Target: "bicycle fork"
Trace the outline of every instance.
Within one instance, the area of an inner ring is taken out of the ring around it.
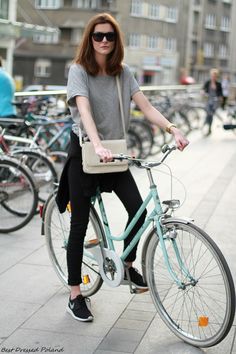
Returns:
[[[184,290],[189,286],[194,286],[199,282],[195,279],[194,279],[185,265],[181,257],[178,246],[176,240],[177,236],[177,232],[174,227],[173,229],[169,231],[169,235],[165,237],[163,234],[162,230],[159,223],[156,223],[156,226],[159,237],[159,240],[163,255],[166,266],[170,275],[174,281],[178,286],[178,288]],[[182,274],[190,281],[186,282],[182,282],[179,278],[175,271],[174,271],[169,258],[168,252],[166,246],[166,241],[170,240],[168,241],[170,241],[174,251],[181,273]]]

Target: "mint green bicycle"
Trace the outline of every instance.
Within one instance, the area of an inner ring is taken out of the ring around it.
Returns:
[[[150,162],[123,155],[117,155],[113,158],[126,159],[135,166],[146,170],[150,186],[150,190],[141,207],[125,231],[119,236],[112,235],[102,197],[98,190],[97,195],[91,200],[90,218],[85,240],[82,270],[83,283],[82,292],[84,296],[91,296],[99,290],[103,282],[112,287],[116,287],[122,284],[127,268],[124,260],[143,234],[147,231],[142,248],[142,269],[143,275],[148,284],[151,296],[159,315],[166,324],[176,335],[189,344],[200,347],[209,347],[220,343],[227,335],[233,323],[235,312],[235,291],[232,275],[225,259],[215,242],[189,219],[185,218],[178,218],[173,216],[174,210],[178,208],[181,203],[177,200],[160,201],[157,187],[154,182],[152,168],[160,165],[175,148],[167,145],[162,150],[164,154],[160,162]],[[55,201],[55,194],[52,194],[44,207],[43,216],[42,232],[45,236],[49,255],[56,272],[63,283],[67,285],[66,251],[70,222],[70,209],[69,204],[66,213],[60,214]],[[126,249],[121,255],[116,252],[113,242],[124,240],[142,213],[152,203],[152,211],[148,213],[144,223]],[[131,293],[137,293],[138,289],[129,284]]]

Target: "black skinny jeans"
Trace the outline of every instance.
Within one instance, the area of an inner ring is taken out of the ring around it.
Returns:
[[[85,197],[81,185],[78,180],[77,172],[79,169],[80,163],[79,159],[71,158],[69,163],[68,172],[68,178],[71,207],[71,226],[68,244],[67,253],[68,279],[68,285],[78,285],[82,282],[81,275],[81,271],[83,252],[83,244],[89,219],[90,197]],[[125,172],[119,173],[119,178],[116,178],[113,189],[116,194],[123,204],[128,214],[128,221],[126,227],[136,213],[142,203],[142,199],[135,182],[129,170]],[[144,222],[146,215],[146,209],[124,242],[124,250],[127,246]],[[128,256],[125,261],[130,262],[134,261],[136,258],[137,244]]]

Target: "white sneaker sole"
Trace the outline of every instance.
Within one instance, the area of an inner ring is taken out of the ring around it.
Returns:
[[[73,311],[71,310],[69,306],[68,305],[66,309],[69,314],[75,319],[82,322],[92,322],[94,318],[92,317],[94,316],[89,316],[88,318],[84,319],[85,318],[80,318],[74,315]]]

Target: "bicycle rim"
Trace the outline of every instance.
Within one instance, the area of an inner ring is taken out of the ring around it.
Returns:
[[[66,252],[70,228],[70,212],[69,208],[62,214],[60,214],[55,201],[55,197],[53,194],[46,206],[44,225],[47,249],[53,266],[59,278],[63,284],[67,286],[68,275],[67,268]],[[95,260],[87,257],[85,250],[84,252],[82,263],[82,278],[83,282],[81,285],[81,291],[84,296],[90,296],[96,293],[100,288],[103,282],[99,272],[98,266]],[[103,231],[99,222],[98,223],[96,212],[92,205],[91,208],[89,222],[85,238],[85,242],[92,239],[98,238],[99,240],[103,240]]]
[[[33,173],[36,184],[39,190],[39,201],[43,203],[46,201],[49,196],[55,188],[55,183],[58,183],[57,173],[55,169],[52,161],[45,155],[38,151],[22,150],[13,151],[13,155],[18,158],[19,157],[23,159],[26,164],[30,169]]]
[[[174,231],[176,235],[175,240],[182,260],[185,267],[197,282],[196,285],[189,285],[183,290],[174,282],[167,269],[156,233],[154,233],[148,247],[146,261],[146,276],[150,289],[152,298],[159,314],[162,319],[171,330],[179,337],[186,342],[192,345],[202,347],[209,347],[217,344],[225,338],[231,327],[234,319],[235,309],[235,293],[233,281],[229,268],[221,252],[215,244],[206,233],[194,225],[186,224],[179,222],[172,223],[170,222],[165,225],[167,228],[166,236],[168,237]],[[172,241],[169,239],[165,241],[171,266],[182,283],[186,284],[191,283],[184,271],[180,266],[172,245]]]
[[[0,232],[3,233],[13,232],[25,226],[32,218],[34,216],[38,201],[37,191],[32,177],[29,171],[17,162],[6,160],[0,162]]]

